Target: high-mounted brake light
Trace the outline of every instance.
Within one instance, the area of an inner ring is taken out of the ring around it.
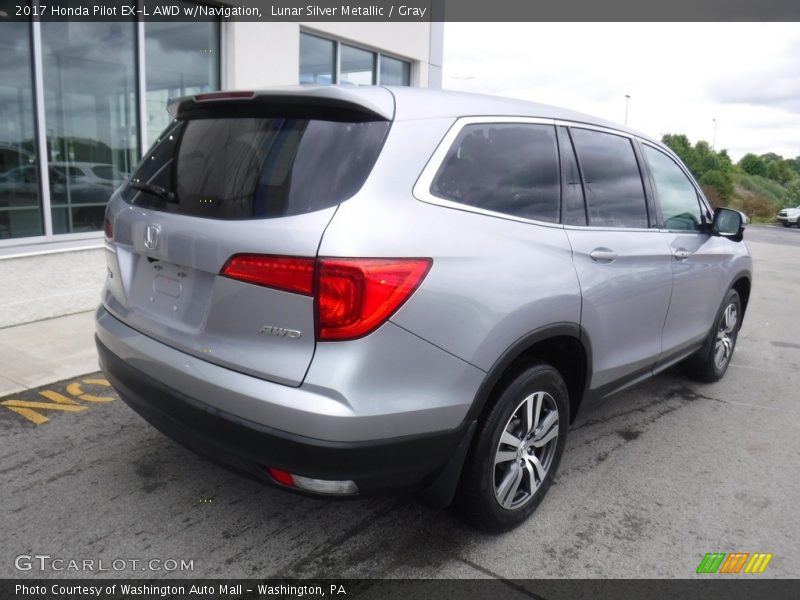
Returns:
[[[318,340],[341,340],[354,339],[369,334],[385,322],[415,291],[429,270],[432,260],[423,258],[403,259],[344,259],[322,258],[319,262],[317,295],[318,315]]]
[[[241,254],[231,257],[221,271],[222,276],[254,284],[300,294],[315,296],[317,341],[337,341],[350,340],[365,336],[380,327],[400,308],[416,290],[429,271],[433,260],[429,258],[319,258],[286,257],[252,254]]]
[[[200,102],[231,99],[251,99],[255,98],[255,92],[251,91],[230,91],[226,92],[214,92],[194,95],[195,102]]]
[[[274,256],[253,254],[239,254],[231,257],[223,268],[221,274],[226,277],[239,280],[258,285],[306,295],[312,295],[315,266],[315,260],[311,258]]]

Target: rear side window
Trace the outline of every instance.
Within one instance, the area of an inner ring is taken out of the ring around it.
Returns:
[[[534,124],[476,124],[465,126],[458,135],[433,180],[430,192],[437,197],[486,210],[539,221],[559,222],[560,179],[559,162],[554,126]]]
[[[136,205],[185,215],[228,220],[289,216],[311,212],[336,205],[353,195],[361,188],[377,159],[389,126],[387,121],[350,122],[304,118],[247,117],[205,118],[173,122],[143,160],[123,192],[123,198]],[[157,186],[170,195],[136,189],[136,182]]]
[[[634,150],[631,141],[625,137],[586,129],[572,128],[571,133],[583,177],[590,226],[609,227],[648,228],[648,217],[643,182]]]

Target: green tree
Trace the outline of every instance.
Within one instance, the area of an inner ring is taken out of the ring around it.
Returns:
[[[739,161],[738,165],[742,170],[751,175],[766,176],[767,170],[767,166],[763,158],[752,153],[748,153]]]
[[[785,203],[784,202],[784,207],[789,206],[795,207],[796,206],[800,206],[800,178],[795,178],[786,185],[787,199]]]
[[[708,170],[700,179],[700,184],[705,187],[713,187],[716,191],[720,199],[729,201],[733,194],[733,181],[730,173],[722,170]]]

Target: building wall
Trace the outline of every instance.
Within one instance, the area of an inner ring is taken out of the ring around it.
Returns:
[[[301,30],[344,41],[348,41],[365,48],[378,50],[413,61],[412,85],[423,87],[441,87],[442,23],[373,23],[365,24],[343,23],[272,23],[267,31],[264,23],[230,22],[225,25],[225,74],[223,85],[229,89],[255,89],[277,85],[296,85],[299,81],[299,43]]]
[[[101,290],[107,271],[103,247],[84,250],[61,252],[0,259],[0,328],[95,309],[99,303]]]

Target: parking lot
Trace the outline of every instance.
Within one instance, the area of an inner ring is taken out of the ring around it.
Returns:
[[[81,571],[17,570],[15,556],[39,554],[67,560],[126,561],[126,568],[102,576],[238,577],[479,577],[534,578],[546,577],[691,578],[706,552],[768,552],[774,555],[762,577],[800,577],[800,519],[797,508],[800,482],[800,230],[753,225],[746,234],[756,265],[753,293],[730,370],[719,384],[694,384],[671,370],[594,407],[585,407],[572,428],[556,482],[533,518],[516,530],[498,537],[476,533],[448,512],[425,508],[408,495],[333,502],[294,495],[245,479],[200,458],[161,435],[119,401],[97,373],[0,400],[0,486],[3,506],[0,577],[82,577]],[[191,561],[191,570],[166,570],[169,561]],[[62,406],[37,410],[32,401]]]

